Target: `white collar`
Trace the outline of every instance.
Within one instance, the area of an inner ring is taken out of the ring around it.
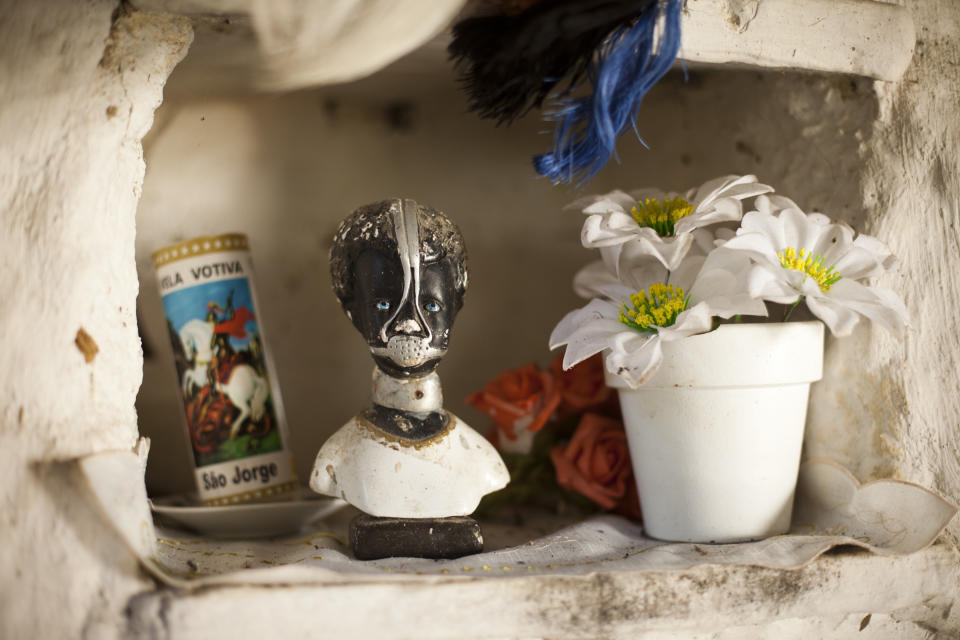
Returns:
[[[428,413],[442,409],[443,404],[442,389],[439,377],[436,372],[417,378],[395,378],[374,367],[373,375],[372,398],[374,403],[389,408],[416,413]]]

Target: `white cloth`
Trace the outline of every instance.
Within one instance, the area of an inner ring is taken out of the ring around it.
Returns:
[[[328,0],[321,2],[309,0],[254,0],[250,5],[250,13],[262,55],[263,73],[259,79],[264,88],[283,91],[356,80],[379,70],[421,46],[446,28],[463,7],[465,0]]]

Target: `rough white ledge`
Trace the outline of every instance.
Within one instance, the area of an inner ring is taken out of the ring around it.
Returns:
[[[791,69],[859,75],[887,81],[900,78],[912,58],[915,42],[914,24],[909,11],[903,7],[874,0],[685,0],[680,59],[692,63],[746,67]],[[211,35],[199,27],[195,52],[190,57],[209,56],[215,65],[224,59],[239,60],[248,67],[258,64],[257,42],[248,29],[236,26],[251,23],[248,19],[257,7],[253,0],[133,0],[137,8],[146,11],[187,15],[204,22],[220,17],[231,19],[233,26],[220,25]],[[425,42],[405,64],[402,71],[446,75],[451,73],[446,51],[449,32]],[[298,64],[306,65],[311,55],[331,56],[338,52],[328,47],[314,51],[298,51]],[[233,74],[237,83],[248,81],[249,67]],[[310,73],[303,74],[298,86],[307,86]],[[376,67],[390,62],[380,55]],[[271,86],[269,79],[260,79],[260,86]],[[312,5],[317,12],[325,10],[322,4]],[[314,64],[320,68],[330,61],[325,59]],[[284,3],[284,11],[292,8]]]
[[[915,42],[915,30],[909,10],[901,6],[870,0],[686,0],[685,5],[680,58],[692,62],[800,69],[815,71],[848,73],[884,80],[895,80],[900,78],[912,59]]]
[[[936,545],[921,552],[901,557],[882,557],[858,551],[838,550],[797,571],[710,565],[677,572],[598,572],[583,576],[520,576],[514,579],[456,577],[445,581],[413,575],[356,584],[340,584],[208,587],[191,593],[169,589],[147,592],[131,600],[128,609],[130,637],[202,639],[243,637],[284,638],[319,637],[387,640],[394,638],[700,638],[780,637],[855,638],[862,625],[871,632],[862,637],[930,637],[930,631],[948,638],[960,631],[960,608],[953,606],[960,581],[960,553],[945,545]]]

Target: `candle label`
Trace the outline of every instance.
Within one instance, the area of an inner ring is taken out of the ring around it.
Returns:
[[[252,265],[245,236],[230,234],[208,238],[197,238],[154,253],[162,297],[191,446],[199,495],[205,504],[229,504],[295,493],[297,486],[280,402],[261,330],[255,300]]]

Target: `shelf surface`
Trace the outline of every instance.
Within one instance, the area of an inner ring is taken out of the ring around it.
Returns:
[[[180,638],[329,636],[358,638],[585,637],[636,637],[641,632],[702,634],[712,630],[774,624],[784,618],[798,619],[796,631],[831,638],[820,626],[829,624],[834,633],[876,612],[878,626],[908,621],[925,629],[960,630],[960,611],[952,610],[960,582],[960,552],[946,545],[928,546],[956,513],[956,508],[935,494],[913,484],[884,480],[861,485],[840,466],[824,461],[808,461],[801,468],[793,526],[789,534],[749,543],[716,545],[662,542],[646,538],[641,525],[613,515],[595,516],[568,526],[562,517],[533,518],[518,525],[487,525],[488,552],[453,560],[394,558],[364,562],[352,560],[343,540],[350,513],[341,511],[294,537],[259,540],[217,540],[153,527],[142,482],[143,445],[137,452],[105,452],[79,462],[92,497],[125,543],[162,587],[137,595],[128,606],[131,635]]]
[[[850,638],[872,620],[871,637],[930,637],[929,632],[949,634],[960,631],[960,616],[953,605],[960,580],[960,556],[953,549],[940,545],[904,557],[884,557],[846,548],[831,553],[796,571],[754,567],[704,565],[681,571],[594,571],[580,575],[518,575],[505,580],[482,571],[456,576],[385,575],[362,583],[344,583],[335,579],[316,584],[224,585],[193,591],[165,589],[140,595],[129,605],[131,636],[161,638],[298,637],[365,638],[605,638],[790,637]]]

